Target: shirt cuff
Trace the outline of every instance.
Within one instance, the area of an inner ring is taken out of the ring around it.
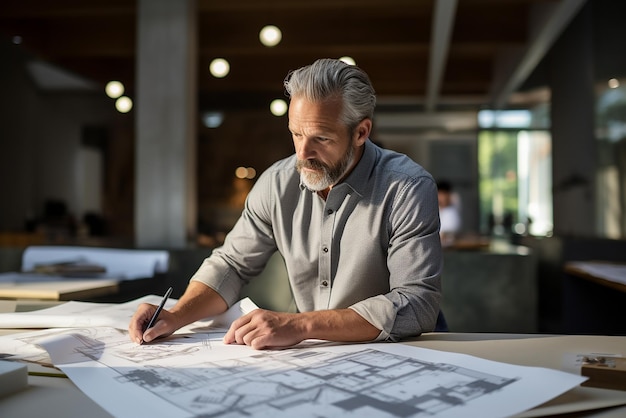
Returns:
[[[349,307],[356,312],[367,321],[381,331],[375,341],[384,341],[389,338],[395,319],[397,312],[392,302],[383,295],[379,295],[359,302]]]

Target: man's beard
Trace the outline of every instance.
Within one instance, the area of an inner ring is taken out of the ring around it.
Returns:
[[[354,160],[354,148],[350,145],[347,151],[339,162],[333,166],[329,166],[316,160],[296,160],[296,168],[300,175],[302,183],[310,190],[314,192],[325,190],[334,185],[343,178],[352,165]],[[317,172],[302,171],[303,167],[317,170]]]

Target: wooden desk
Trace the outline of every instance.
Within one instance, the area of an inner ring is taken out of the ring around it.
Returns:
[[[92,299],[104,296],[115,294],[119,292],[119,280],[86,279],[84,280],[71,280],[58,281],[31,282],[17,283],[4,283],[0,282],[0,299],[32,299],[62,301]]]

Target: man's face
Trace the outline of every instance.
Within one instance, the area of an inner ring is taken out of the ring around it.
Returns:
[[[438,190],[438,204],[440,208],[444,208],[451,205],[451,196],[449,192],[444,190]]]
[[[289,127],[291,131],[297,158],[296,167],[305,186],[313,191],[322,191],[328,189],[342,179],[353,166],[355,153],[353,142],[347,127],[341,120],[342,104],[340,99],[331,99],[318,103],[314,103],[302,98],[292,98],[289,109]]]

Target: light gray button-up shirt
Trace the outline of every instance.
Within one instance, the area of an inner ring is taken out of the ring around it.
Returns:
[[[295,167],[296,155],[275,163],[261,175],[249,194],[241,217],[227,237],[223,246],[214,250],[190,280],[202,282],[215,290],[230,304],[237,302],[242,285],[261,272],[271,255],[278,249],[284,258],[296,305],[300,312],[327,309],[351,308],[382,331],[376,340],[396,340],[434,329],[441,296],[442,251],[439,236],[439,218],[436,185],[431,175],[420,166],[404,155],[380,148],[367,140],[361,160],[346,179],[333,187],[325,200],[302,185]]]

